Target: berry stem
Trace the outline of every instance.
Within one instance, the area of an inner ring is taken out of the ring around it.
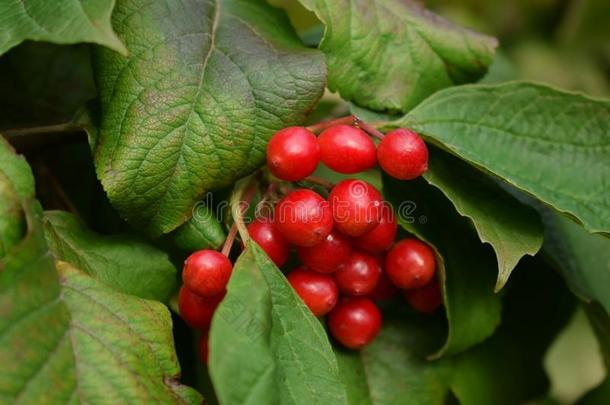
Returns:
[[[355,115],[351,115],[349,116],[343,117],[331,120],[321,122],[317,124],[307,127],[308,130],[317,134],[323,130],[336,125],[353,125],[357,123],[358,119]]]
[[[356,117],[355,121],[358,126],[368,134],[381,140],[382,139],[384,138],[384,134],[379,131],[372,126],[368,124]]]
[[[302,181],[311,183],[319,185],[328,190],[332,189],[334,185],[334,184],[322,178],[314,176],[309,176],[305,178]]]
[[[307,129],[317,134],[317,133],[322,131],[330,127],[337,125],[348,125],[357,126],[367,133],[367,134],[376,138],[380,139],[380,140],[384,138],[384,134],[354,115],[347,116],[331,120],[321,122],[317,124],[307,127]]]
[[[247,209],[249,204],[257,189],[257,178],[253,176],[248,179],[245,179],[237,183],[231,196],[230,201],[231,210],[234,222],[230,230],[222,250],[223,254],[228,255],[229,252],[238,232],[245,246],[250,238],[245,224],[243,216]]]

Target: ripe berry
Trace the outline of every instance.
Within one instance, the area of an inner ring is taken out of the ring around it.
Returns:
[[[366,233],[353,239],[353,244],[357,247],[368,252],[376,254],[387,250],[393,244],[397,231],[397,225],[395,216],[390,207],[383,206],[381,211],[382,211],[379,224]]]
[[[381,265],[375,257],[365,253],[357,252],[353,252],[347,260],[341,264],[334,275],[339,289],[344,294],[359,296],[368,294],[373,291],[379,280],[381,272]]]
[[[434,252],[427,244],[415,239],[404,239],[400,241],[387,253],[384,267],[386,272],[390,279],[397,287],[405,289],[413,289],[422,287],[429,283],[433,277],[435,272],[436,262]]]
[[[334,186],[329,195],[329,201],[331,206],[336,228],[342,232],[350,236],[360,236],[374,228],[379,223],[383,200],[381,194],[371,185],[365,181],[353,179],[348,179],[340,182]]]
[[[199,338],[198,345],[198,350],[199,358],[202,364],[206,365],[208,364],[209,344],[209,336],[208,331],[203,331]]]
[[[426,285],[420,288],[409,290],[405,290],[404,293],[405,298],[412,308],[419,312],[429,314],[433,313],[442,303],[442,296],[440,287],[438,281],[434,279]]]
[[[184,321],[191,327],[197,329],[207,329],[210,325],[213,316],[216,309],[224,297],[225,292],[212,297],[203,297],[196,294],[184,286],[179,291],[178,301],[180,314]]]
[[[184,285],[194,293],[201,296],[208,297],[214,296],[224,291],[232,273],[232,265],[228,258],[219,252],[212,250],[200,250],[192,254],[186,259],[182,275]]]
[[[283,266],[289,257],[290,249],[290,245],[275,226],[272,220],[268,219],[256,219],[248,225],[248,232],[250,236],[263,250],[275,264],[279,267]]]
[[[391,282],[386,273],[382,271],[378,282],[374,289],[370,292],[369,297],[376,301],[385,301],[390,299],[394,297],[398,293],[399,289]]]
[[[287,241],[298,246],[313,246],[323,241],[331,231],[333,226],[332,212],[327,201],[322,198],[319,194],[307,189],[297,189],[284,197],[277,205],[275,209],[275,224],[277,228]]]
[[[319,317],[323,316],[333,309],[337,302],[338,296],[337,286],[331,276],[308,270],[303,266],[292,271],[287,278],[289,282],[297,294],[310,309],[315,316]]]
[[[349,257],[351,250],[350,242],[346,236],[335,230],[333,230],[322,242],[312,247],[298,247],[297,251],[299,258],[306,266],[315,271],[322,273],[331,273],[337,270],[338,266]]]
[[[320,154],[322,162],[334,171],[345,174],[351,174],[360,172],[374,167],[377,161],[375,144],[364,131],[358,128],[346,125],[336,125],[325,130],[318,136],[318,142],[320,146]]]
[[[398,179],[405,180],[413,179],[421,175],[427,170],[428,160],[428,150],[422,138],[416,133],[407,129],[400,128],[386,134],[378,146],[377,151],[377,155],[379,163],[382,169],[391,176]]]
[[[328,325],[331,333],[335,339],[345,346],[352,349],[360,349],[372,341],[378,333],[381,327],[382,321],[381,313],[373,301],[365,297],[352,297],[340,301],[330,313],[328,317]]]
[[[270,170],[274,175],[283,180],[290,181],[298,181],[310,175],[316,168],[320,159],[320,148],[315,135],[310,131],[303,127],[287,127],[275,133],[270,140],[267,147],[267,163]]]

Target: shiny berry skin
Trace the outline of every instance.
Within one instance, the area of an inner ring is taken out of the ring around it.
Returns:
[[[362,180],[351,179],[347,179],[340,182],[333,187],[328,198],[331,206],[336,228],[340,231],[347,235],[357,237],[373,229],[379,222],[382,209],[383,201],[381,194],[370,184]]]
[[[335,307],[338,297],[338,291],[335,282],[331,276],[308,270],[303,267],[299,267],[291,272],[287,278],[292,287],[315,316],[320,317],[326,314]]]
[[[383,205],[379,223],[373,229],[362,235],[353,239],[352,243],[357,247],[368,252],[376,254],[381,253],[390,248],[396,238],[397,228],[396,218],[392,210],[389,206],[384,206]]]
[[[270,140],[267,147],[267,164],[271,173],[282,180],[291,181],[298,181],[312,174],[315,170],[320,160],[320,148],[315,134],[303,127],[287,127],[275,133]]]
[[[248,225],[247,229],[251,239],[255,241],[278,267],[280,267],[284,265],[288,258],[290,253],[290,245],[275,226],[272,220],[268,219],[256,219]]]
[[[349,240],[346,236],[335,230],[334,230],[320,243],[311,247],[297,247],[298,258],[308,267],[313,270],[322,273],[331,273],[337,270],[338,266],[350,257],[351,249],[351,245]]]
[[[442,296],[440,287],[438,282],[435,278],[431,282],[424,286],[416,289],[409,290],[405,290],[404,293],[405,298],[412,308],[421,313],[430,314],[434,312],[442,303]]]
[[[204,331],[200,336],[199,338],[198,345],[198,350],[199,360],[200,360],[202,364],[207,365],[208,363],[209,347],[209,336],[208,331]]]
[[[318,136],[318,142],[320,146],[320,156],[323,163],[331,169],[339,173],[348,174],[356,173],[373,168],[377,161],[375,144],[365,132],[358,128],[346,125],[336,125],[325,130]]]
[[[184,286],[179,290],[178,300],[180,316],[191,328],[204,330],[209,328],[211,321],[216,309],[224,297],[225,292],[212,297],[203,297],[196,294]]]
[[[351,297],[340,301],[327,317],[327,322],[331,333],[336,340],[344,346],[353,349],[359,349],[365,346],[375,338],[381,328],[382,322],[382,317],[380,311],[372,300],[366,297]]]
[[[308,189],[298,189],[288,194],[276,205],[275,212],[275,226],[288,242],[298,246],[313,246],[322,242],[326,238],[333,228],[333,223],[332,212],[327,201],[318,194]]]
[[[418,177],[427,170],[428,162],[428,150],[425,143],[419,135],[411,130],[400,128],[386,134],[378,146],[377,151],[377,156],[380,166],[386,173],[395,178],[402,180],[410,180]]]
[[[398,287],[404,289],[413,289],[423,287],[431,281],[435,273],[436,261],[434,252],[430,246],[416,239],[403,239],[394,245],[387,253],[384,265],[384,269],[391,281]]]
[[[356,296],[365,295],[371,293],[377,285],[382,271],[379,261],[373,256],[362,252],[354,251],[347,260],[342,263],[334,274],[335,280],[340,291],[344,294]]]
[[[382,271],[378,282],[374,289],[367,295],[375,301],[385,301],[390,299],[394,297],[400,290],[391,282],[386,273]]]
[[[208,297],[214,296],[224,291],[232,273],[232,265],[228,258],[217,251],[207,249],[195,252],[186,259],[182,275],[184,285],[194,293],[201,296]]]

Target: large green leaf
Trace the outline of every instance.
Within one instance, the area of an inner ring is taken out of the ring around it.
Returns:
[[[123,235],[104,236],[90,230],[72,214],[60,211],[50,211],[45,213],[44,220],[45,235],[50,249],[56,259],[68,262],[114,290],[144,298],[166,301],[175,290],[177,278],[176,269],[169,259],[166,253],[133,236]]]
[[[572,221],[559,215],[552,211],[544,211],[544,220],[546,228],[544,250],[559,270],[572,290],[580,297],[587,301],[596,301],[610,314],[610,257],[610,239],[601,235],[591,234]]]
[[[91,42],[106,46],[122,53],[126,53],[126,49],[114,33],[110,22],[110,18],[115,0],[84,1],[80,0],[21,0],[19,1],[6,1],[0,2],[0,22],[3,32],[0,38],[0,55],[16,45],[26,40],[44,41],[65,44],[72,44],[80,42]]]
[[[201,396],[195,391],[178,383],[180,368],[174,351],[171,320],[168,310],[162,304],[118,293],[64,262],[59,262],[56,269],[47,247],[42,227],[42,209],[32,195],[34,186],[31,172],[24,160],[14,155],[4,142],[0,140],[0,168],[20,184],[23,211],[27,222],[27,232],[23,238],[9,248],[6,255],[0,258],[0,362],[2,369],[0,376],[0,403],[30,404],[35,403],[120,403],[143,402],[201,403]]]
[[[415,316],[406,316],[401,312],[395,311],[391,314],[384,313],[384,324],[380,333],[371,344],[359,351],[353,351],[337,348],[336,353],[344,383],[347,389],[350,405],[419,404],[443,404],[448,393],[451,361],[432,362],[426,359],[427,354],[433,349],[438,338],[443,336],[436,319],[430,320]]]
[[[259,167],[264,161],[266,142],[276,129],[301,122],[322,94],[325,82],[323,55],[319,51],[305,48],[300,42],[282,11],[273,8],[261,0],[193,0],[186,5],[180,2],[135,0],[119,3],[113,15],[114,26],[130,51],[128,59],[100,47],[94,65],[101,101],[101,125],[94,147],[97,172],[112,203],[128,221],[154,235],[170,232],[189,218],[194,205],[205,191],[228,185]]]
[[[500,296],[493,292],[495,277],[497,269],[492,249],[486,245],[482,245],[467,219],[460,216],[450,202],[438,189],[429,185],[422,179],[406,182],[384,176],[384,196],[394,207],[399,223],[404,229],[432,245],[437,253],[437,268],[440,273],[443,289],[444,302],[449,326],[447,340],[436,356],[460,352],[480,342],[491,335],[500,321],[501,303]]]
[[[521,203],[486,176],[460,160],[433,147],[430,151],[428,171],[424,175],[425,180],[443,192],[460,214],[469,218],[473,223],[481,241],[489,243],[495,251],[498,263],[498,276],[495,289],[500,290],[506,283],[512,271],[523,256],[536,254],[542,245],[543,237],[543,226],[539,215],[534,209]]]
[[[339,92],[344,99],[374,110],[406,111],[437,90],[457,84],[475,81],[483,75],[492,61],[497,41],[493,38],[462,28],[430,12],[413,0],[300,0],[303,5],[314,11],[326,26],[325,34],[320,46],[327,56],[330,89]]]
[[[581,95],[559,91],[549,87],[527,83],[509,83],[500,85],[470,85],[444,90],[432,96],[399,121],[392,122],[390,126],[408,126],[424,134],[427,138],[478,167],[531,194],[559,211],[575,217],[591,232],[610,232],[610,194],[608,188],[610,179],[610,102],[592,99]]]
[[[347,402],[346,393],[340,379],[338,366],[324,328],[294,292],[282,274],[255,243],[250,241],[246,250],[237,261],[228,288],[228,292],[218,309],[212,323],[210,339],[210,367],[211,377],[220,403],[228,405],[273,403],[292,404],[342,404]]]

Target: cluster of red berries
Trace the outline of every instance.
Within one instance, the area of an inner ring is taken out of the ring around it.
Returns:
[[[346,179],[331,187],[326,199],[311,189],[299,188],[286,194],[276,205],[272,218],[257,218],[248,225],[248,234],[279,268],[285,265],[294,246],[302,265],[288,273],[287,280],[316,317],[326,316],[330,332],[338,342],[349,348],[358,349],[372,341],[381,328],[382,316],[375,302],[392,298],[401,288],[407,300],[415,310],[429,314],[441,305],[440,289],[435,277],[436,260],[433,250],[423,242],[410,238],[395,242],[397,226],[393,211],[375,187],[362,180]],[[267,155],[269,170],[283,181],[301,181],[313,173],[320,161],[337,172],[351,174],[372,168],[378,163],[390,175],[400,179],[412,179],[422,174],[427,168],[428,153],[425,144],[417,134],[404,128],[387,133],[377,147],[365,132],[353,126],[336,125],[324,130],[319,137],[304,127],[290,127],[277,132],[268,143]],[[207,363],[207,334],[214,311],[224,296],[233,266],[226,256],[213,250],[202,250],[192,254],[185,262],[182,287],[179,294],[179,307],[181,315],[187,324],[202,331],[200,349],[201,360]]]
[[[362,180],[346,179],[333,186],[326,199],[310,189],[297,189],[289,193],[276,205],[273,219],[257,219],[248,226],[250,235],[279,267],[285,264],[293,244],[302,264],[288,274],[287,279],[297,293],[317,317],[328,315],[327,321],[330,332],[340,343],[349,348],[358,349],[369,343],[378,333],[382,324],[381,313],[374,302],[391,298],[399,289],[403,289],[406,298],[413,308],[421,312],[432,313],[441,303],[441,292],[434,276],[436,265],[434,252],[427,244],[415,239],[404,239],[396,243],[397,226],[393,211],[375,187]],[[336,125],[323,130],[318,137],[305,127],[290,127],[277,132],[270,140],[267,151],[267,160],[270,171],[278,178],[289,181],[300,181],[311,175],[321,161],[332,170],[345,174],[354,174],[374,167],[378,162],[382,169],[390,175],[400,179],[414,179],[427,170],[428,152],[424,142],[415,132],[405,129],[398,129],[385,135],[377,147],[368,135],[360,129],[350,125]]]

